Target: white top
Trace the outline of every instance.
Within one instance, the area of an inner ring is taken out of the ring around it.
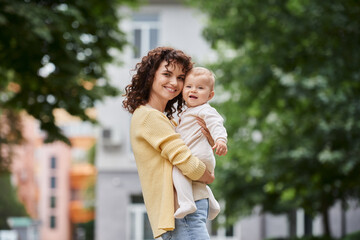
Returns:
[[[201,126],[197,122],[195,117],[197,116],[201,118],[205,121],[206,125],[209,130],[212,137],[214,141],[221,140],[227,143],[227,133],[225,128],[223,125],[224,120],[218,112],[212,107],[207,103],[206,103],[199,106],[188,108],[182,113],[179,120],[179,124],[176,128],[176,132],[180,134],[185,143],[190,149],[193,155],[197,157],[205,163],[208,169],[213,172],[215,165],[215,159],[213,151],[207,139],[201,131]]]

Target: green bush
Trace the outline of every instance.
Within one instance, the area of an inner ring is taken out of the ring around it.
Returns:
[[[282,237],[274,238],[268,238],[264,240],[335,240],[337,239],[329,237],[323,236],[304,236],[304,237],[286,238],[280,238]],[[349,234],[343,238],[337,240],[359,240],[360,240],[360,231],[356,231],[358,232],[354,232],[350,234]]]
[[[7,218],[9,217],[13,217],[28,216],[26,212],[25,208],[22,203],[19,202],[16,190],[13,186],[12,186],[10,178],[11,179],[10,173],[6,172],[0,172],[0,184],[1,188],[0,201],[0,229],[10,229],[7,222]]]
[[[360,231],[356,231],[358,232],[354,232],[350,234],[349,234],[343,238],[341,239],[344,240],[359,240],[360,238]]]
[[[335,240],[335,239],[330,237],[324,236],[305,236],[303,237],[287,238],[269,238],[265,240]],[[359,240],[360,238],[352,238],[350,239],[342,239],[345,240]]]

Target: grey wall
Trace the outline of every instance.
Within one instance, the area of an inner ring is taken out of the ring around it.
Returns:
[[[96,193],[97,195],[97,202],[102,204],[101,207],[96,207],[96,219],[101,219],[101,221],[97,221],[95,232],[97,240],[125,240],[127,232],[127,222],[128,215],[127,213],[130,202],[130,196],[141,194],[141,189],[136,169],[133,171],[128,171],[124,172],[114,171],[98,172]]]

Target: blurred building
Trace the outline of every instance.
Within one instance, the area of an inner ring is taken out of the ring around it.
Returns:
[[[39,238],[39,234],[38,230],[39,226],[39,222],[28,217],[9,217],[11,218],[7,219],[8,224],[12,230],[12,232],[11,233],[15,236],[10,236],[6,237],[0,235],[0,239],[3,240],[8,240],[6,239],[13,240],[38,240]]]
[[[19,200],[23,203],[26,210],[30,217],[34,219],[37,219],[39,215],[38,211],[39,193],[39,188],[37,178],[37,168],[38,164],[37,160],[35,156],[36,150],[40,145],[40,137],[38,133],[37,126],[34,120],[26,115],[22,115],[22,123],[23,129],[22,134],[25,140],[20,146],[14,146],[14,158],[12,162],[11,168],[12,176],[13,183],[18,186],[17,191]]]
[[[88,202],[84,200],[83,193],[84,195],[84,190],[91,186],[89,184],[95,184],[95,178],[96,172],[95,167],[88,163],[83,163],[81,164],[77,164],[71,168],[70,173],[70,188],[71,192],[70,213],[70,219],[72,223],[77,224],[82,223],[86,223],[94,219],[94,213],[93,206],[94,208],[93,202]]]
[[[108,99],[102,103],[97,105],[98,118],[101,124],[101,129],[97,146],[96,166],[98,171],[96,190],[96,221],[95,230],[96,240],[111,240],[115,239],[134,240],[152,239],[152,235],[141,193],[141,189],[136,167],[129,140],[129,132],[131,115],[122,108],[122,97]],[[171,46],[182,50],[192,56],[195,63],[199,65],[204,65],[216,60],[216,56],[209,45],[203,38],[201,33],[206,19],[199,11],[185,6],[182,1],[172,0],[149,0],[147,4],[135,10],[124,8],[120,10],[122,17],[121,28],[125,30],[129,37],[129,41],[133,43],[133,48],[128,48],[122,53],[116,56],[124,63],[120,66],[116,65],[109,66],[107,70],[113,84],[123,90],[130,83],[131,75],[131,70],[149,50],[159,46]],[[234,239],[249,240],[258,240],[273,237],[284,237],[289,236],[289,222],[287,216],[283,215],[276,216],[269,214],[260,214],[256,208],[254,214],[237,222],[234,226],[226,229],[217,226],[226,220],[220,215],[215,222],[209,222],[209,231],[213,240],[230,240]],[[360,212],[358,208],[354,207],[345,212],[338,205],[331,209],[331,225],[334,230],[334,236],[341,236],[342,232],[349,233],[360,229]],[[296,213],[297,222],[296,231],[298,236],[304,236],[306,227],[309,223],[301,210]],[[319,217],[312,222],[310,222],[312,232],[317,235],[322,233]]]
[[[39,238],[40,225],[39,216],[39,195],[40,191],[37,179],[37,170],[38,163],[35,156],[36,150],[40,144],[37,126],[34,120],[26,115],[24,114],[21,116],[23,129],[22,134],[25,139],[21,145],[13,147],[13,156],[11,168],[12,176],[12,181],[15,186],[17,186],[17,195],[19,200],[24,206],[29,217],[12,217],[7,219],[8,225],[13,230],[8,233],[14,234],[13,239],[34,240],[38,240]],[[6,236],[1,236],[0,239],[7,239]],[[8,235],[9,239],[11,239],[11,235]]]
[[[61,142],[56,142],[48,144],[43,144],[43,137],[36,122],[32,117],[24,116],[24,135],[25,141],[23,145],[19,146],[13,160],[12,171],[14,180],[18,190],[18,195],[20,200],[25,206],[31,218],[38,221],[39,240],[59,240],[82,239],[85,230],[81,228],[80,224],[94,220],[94,213],[93,202],[89,203],[85,196],[86,189],[91,189],[91,185],[94,185],[96,174],[95,167],[89,163],[88,154],[90,148],[94,146],[96,138],[95,128],[89,123],[85,123],[76,118],[71,117],[63,111],[60,110],[55,113],[58,124],[72,143],[71,147]]]

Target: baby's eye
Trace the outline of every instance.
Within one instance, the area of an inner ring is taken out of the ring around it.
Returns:
[[[199,89],[202,89],[200,90],[204,89],[204,88],[200,86]]]
[[[191,87],[190,85],[188,85],[184,87],[188,88],[192,88]]]

